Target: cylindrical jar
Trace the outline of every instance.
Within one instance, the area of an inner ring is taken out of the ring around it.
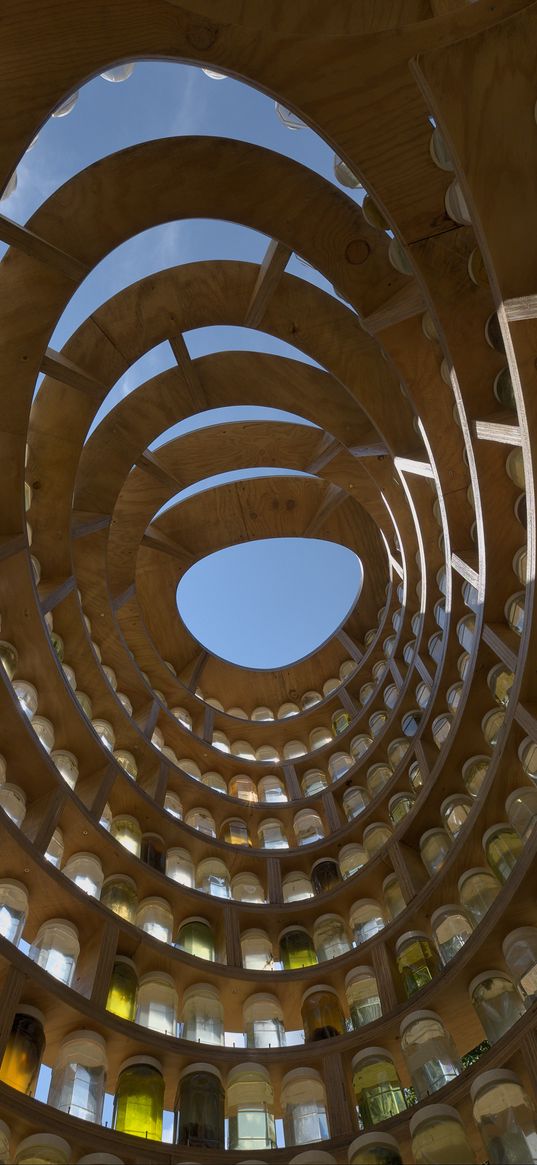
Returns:
[[[33,1093],[45,1047],[44,1016],[38,1009],[26,1004],[20,1004],[15,1014],[0,1067],[0,1080],[14,1089],[29,1095]]]
[[[476,927],[488,911],[501,889],[501,885],[490,869],[483,867],[476,867],[465,871],[458,880],[458,888],[460,901],[473,923]]]
[[[74,789],[79,776],[78,761],[74,754],[66,750],[56,750],[51,753],[51,758],[63,779],[70,788]]]
[[[422,1100],[448,1083],[462,1072],[462,1064],[454,1043],[440,1018],[435,1012],[423,1010],[411,1013],[404,1018],[400,1026],[401,1048],[418,1100]]]
[[[396,1069],[390,1054],[382,1047],[370,1047],[358,1052],[352,1059],[353,1087],[363,1125],[367,1130],[376,1124],[404,1111],[406,1107],[402,1086]]]
[[[29,905],[28,893],[25,886],[20,882],[13,879],[3,879],[0,883],[0,934],[9,941],[16,945],[21,937],[27,917]]]
[[[224,1129],[225,1095],[220,1072],[212,1065],[204,1063],[193,1063],[183,1070],[180,1075],[175,1111],[175,1143],[192,1147],[224,1149]]]
[[[294,925],[286,928],[280,933],[279,940],[280,957],[284,970],[293,970],[317,964],[317,957],[311,937],[304,928]]]
[[[227,1080],[227,1111],[229,1123],[229,1149],[234,1150],[260,1151],[276,1148],[276,1134],[274,1114],[274,1098],[273,1089],[269,1073],[261,1064],[247,1063],[234,1068],[229,1072]]]
[[[505,804],[509,822],[524,843],[530,837],[537,823],[537,787],[526,786],[514,790],[508,797]]]
[[[138,897],[134,880],[126,875],[114,874],[104,880],[101,892],[101,903],[120,917],[134,924],[138,907]]]
[[[401,977],[406,996],[410,997],[433,979],[440,970],[440,959],[428,937],[424,932],[405,932],[397,941],[395,950],[398,971]]]
[[[475,1165],[475,1156],[473,1150],[467,1138],[462,1119],[453,1107],[442,1104],[434,1104],[421,1109],[410,1119],[410,1128],[412,1143],[412,1152],[417,1165]]]
[[[154,1031],[169,1035],[175,1036],[178,999],[174,981],[170,975],[163,972],[155,971],[144,974],[139,981],[137,1001],[136,1022]]]
[[[149,1056],[135,1056],[126,1060],[120,1068],[114,1100],[113,1126],[116,1131],[157,1141],[162,1139],[164,1092],[164,1079],[159,1061]]]
[[[110,829],[111,835],[125,848],[134,855],[140,857],[142,834],[139,823],[136,818],[130,815],[122,814],[113,818]]]
[[[407,907],[397,875],[394,873],[384,879],[382,889],[386,913],[390,921],[394,919]]]
[[[345,992],[349,1006],[351,1019],[353,1027],[357,1030],[366,1024],[378,1019],[382,1014],[378,986],[373,969],[366,966],[358,966],[349,971],[345,978]]]
[[[77,928],[71,923],[62,919],[50,919],[40,927],[31,950],[31,956],[37,964],[58,980],[68,985],[72,980],[80,950]]]
[[[494,970],[481,973],[473,979],[468,988],[471,1001],[485,1032],[487,1038],[491,1044],[495,1042],[524,1014],[523,1002],[513,982],[502,972]]]
[[[389,1134],[379,1131],[364,1134],[353,1141],[348,1148],[348,1157],[349,1165],[403,1165],[397,1142],[394,1137]]]
[[[524,999],[532,999],[537,993],[537,927],[523,927],[510,932],[505,938],[502,944],[503,955],[508,968]]]
[[[180,925],[175,942],[175,946],[196,957],[210,961],[215,961],[216,955],[214,938],[212,928],[206,919],[194,916],[186,919]]]
[[[173,916],[168,902],[160,897],[149,897],[142,900],[139,905],[135,920],[136,926],[159,941],[167,943],[171,943],[173,927]]]
[[[106,1004],[106,1010],[124,1019],[131,1021],[135,1019],[138,987],[138,976],[134,961],[124,956],[116,956],[111,976]]]
[[[507,881],[522,852],[523,844],[522,840],[511,826],[506,823],[500,823],[489,828],[483,836],[482,843],[488,863],[496,876],[502,882]]]
[[[68,1165],[72,1160],[72,1153],[70,1145],[64,1138],[49,1133],[37,1133],[23,1139],[19,1144],[15,1152],[14,1165]]]
[[[505,1069],[498,1069],[479,1074],[471,1084],[470,1094],[473,1105],[473,1116],[483,1140],[490,1165],[525,1165],[537,1163],[537,1131],[534,1107],[515,1073]]]
[[[305,1042],[312,1042],[345,1034],[345,1019],[340,1005],[337,991],[333,987],[321,984],[308,989],[302,996],[301,1011]]]
[[[190,853],[185,849],[178,847],[174,847],[167,850],[165,871],[167,877],[182,885],[193,888],[195,881],[194,864]]]
[[[437,909],[431,916],[431,928],[443,965],[447,964],[458,952],[471,935],[473,929],[471,921],[464,910],[458,904],[448,904]]]
[[[224,1015],[219,993],[216,987],[209,984],[198,983],[188,988],[183,993],[183,1029],[182,1034],[184,1039],[205,1044],[220,1045],[224,1044]]]
[[[442,828],[434,828],[426,831],[420,838],[420,854],[425,867],[432,877],[442,868],[450,849],[450,840],[447,833]]]
[[[336,914],[323,914],[315,921],[313,929],[313,940],[316,953],[319,962],[330,960],[346,953],[351,949],[351,945],[346,926],[342,918]]]
[[[100,1123],[104,1099],[107,1066],[106,1045],[102,1036],[92,1031],[80,1030],[72,1033],[63,1040],[55,1058],[47,1104],[80,1119]]]
[[[93,897],[99,898],[103,884],[104,876],[100,859],[94,854],[86,852],[81,852],[72,855],[65,864],[63,868],[63,873],[67,877],[85,893]]]
[[[243,1007],[243,1019],[247,1047],[268,1048],[286,1045],[283,1011],[280,1004],[276,997],[267,993],[258,993],[248,997],[245,1001]]]
[[[320,1074],[314,1068],[297,1068],[287,1073],[282,1079],[280,1096],[286,1146],[297,1146],[326,1139],[330,1136],[325,1088]]]
[[[349,913],[349,921],[354,940],[358,944],[364,943],[384,928],[386,924],[382,909],[375,899],[360,899],[351,906]]]
[[[341,876],[338,864],[334,859],[328,858],[322,858],[314,862],[311,869],[311,882],[315,894],[321,894],[329,891],[336,887],[341,881]]]

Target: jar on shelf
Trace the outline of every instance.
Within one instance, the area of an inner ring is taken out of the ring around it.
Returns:
[[[488,862],[491,868],[501,882],[507,881],[523,850],[523,842],[513,828],[508,823],[499,823],[487,829],[482,839],[483,848]]]
[[[66,750],[56,750],[51,753],[51,758],[63,779],[70,788],[74,789],[79,776],[78,761],[74,754]]]
[[[286,1146],[298,1146],[326,1139],[330,1136],[325,1088],[320,1074],[314,1068],[297,1068],[287,1073],[282,1079],[280,1097]]]
[[[32,1096],[34,1091],[45,1047],[44,1017],[41,1011],[32,1006],[22,1003],[17,1007],[0,1066],[0,1081],[19,1091]]]
[[[302,900],[313,897],[313,887],[309,876],[301,871],[292,871],[282,877],[282,893],[284,902],[293,902]]]
[[[537,1133],[535,1109],[516,1074],[506,1069],[496,1069],[477,1075],[470,1087],[470,1094],[473,1105],[473,1116],[483,1141],[490,1165],[525,1165],[537,1162]]]
[[[343,878],[345,879],[350,877],[365,865],[369,859],[369,855],[362,845],[356,843],[352,843],[343,847],[340,851],[338,857],[339,867]]]
[[[379,1131],[364,1134],[354,1140],[348,1148],[348,1159],[349,1165],[403,1165],[397,1142],[395,1138],[389,1134]]]
[[[175,791],[169,790],[165,793],[163,808],[168,814],[182,821],[183,812],[181,799]]]
[[[223,1150],[225,1142],[225,1094],[221,1075],[217,1068],[207,1063],[194,1063],[185,1068],[180,1074],[175,1109],[175,1143],[195,1148],[211,1148]]]
[[[351,722],[351,717],[348,711],[343,708],[337,708],[332,715],[331,722],[332,731],[335,736],[342,734],[347,730]]]
[[[49,753],[54,749],[55,736],[54,727],[51,721],[44,717],[39,715],[34,715],[31,721],[32,727],[44,749]]]
[[[334,988],[326,985],[322,984],[310,988],[303,994],[301,1004],[301,1013],[304,1032],[305,1042],[311,1042],[343,1035],[346,1029],[345,1020],[339,1001],[338,993]]]
[[[29,908],[29,901],[27,889],[21,882],[11,879],[1,879],[0,884],[0,934],[16,946],[23,932]]]
[[[406,1063],[417,1098],[421,1100],[443,1087],[463,1071],[462,1064],[456,1048],[451,1036],[446,1029],[440,1017],[434,1011],[422,1010],[407,1014],[400,1025],[401,1050]]]
[[[224,1014],[219,992],[212,984],[197,983],[186,989],[183,994],[183,1026],[182,1035],[184,1039],[213,1045],[224,1045]]]
[[[322,915],[316,919],[313,928],[313,941],[318,961],[323,962],[337,957],[347,952],[352,948],[346,925],[339,915],[330,913]]]
[[[316,894],[321,894],[330,891],[341,882],[341,876],[338,864],[333,858],[320,858],[315,861],[311,868],[311,881],[313,889]]]
[[[40,1165],[44,1163],[48,1165],[68,1165],[73,1160],[71,1147],[65,1139],[56,1135],[42,1132],[30,1135],[19,1142],[13,1160],[15,1165]]]
[[[132,960],[124,956],[116,956],[110,980],[106,1005],[106,1010],[121,1018],[131,1021],[135,1020],[138,988],[138,976],[135,964]]]
[[[276,997],[267,993],[257,993],[248,997],[243,1004],[243,1021],[246,1038],[246,1046],[250,1048],[269,1048],[285,1046],[286,1042],[283,1012],[280,1004]]]
[[[241,942],[242,964],[245,969],[264,970],[273,970],[273,952],[272,943],[268,935],[264,930],[257,928],[250,928],[241,934]]]
[[[446,965],[458,952],[471,935],[473,927],[469,917],[463,909],[457,904],[448,904],[437,909],[431,916],[431,927],[434,939],[443,964]]]
[[[369,803],[370,798],[368,792],[362,787],[356,785],[352,785],[344,791],[342,799],[342,807],[346,818],[349,822],[359,816],[365,809]]]
[[[99,898],[103,884],[104,876],[100,859],[94,854],[86,852],[81,852],[72,855],[65,864],[62,873],[84,892],[90,896]]]
[[[506,800],[505,805],[509,823],[524,843],[529,838],[537,824],[537,787],[526,786],[517,789],[510,794]]]
[[[221,898],[229,898],[231,894],[230,879],[229,871],[224,861],[216,857],[208,857],[198,863],[196,871],[196,888],[204,893]]]
[[[386,764],[381,762],[377,762],[370,767],[367,772],[367,785],[371,797],[375,797],[392,777],[393,775],[392,769]]]
[[[156,971],[144,974],[139,981],[137,999],[136,1022],[145,1027],[164,1034],[175,1036],[176,1032],[178,999],[174,981],[168,973]]]
[[[88,695],[84,692],[76,688],[75,692],[75,696],[79,704],[82,711],[88,720],[92,718],[92,704]]]
[[[293,970],[317,964],[318,960],[312,940],[307,930],[299,926],[293,925],[283,929],[279,936],[279,948],[280,958],[284,970]]]
[[[115,735],[113,727],[106,719],[97,718],[92,720],[92,725],[94,730],[104,746],[107,750],[112,751],[114,750],[115,742]]]
[[[172,942],[173,922],[173,915],[168,902],[160,897],[152,896],[144,899],[140,902],[136,916],[135,925],[148,934],[159,941],[167,943]]]
[[[503,939],[502,948],[504,959],[518,989],[521,993],[523,998],[532,1001],[537,994],[537,927],[522,927],[512,931]]]
[[[397,941],[395,949],[397,966],[406,996],[410,997],[433,979],[441,969],[440,958],[426,934],[422,932],[413,931],[404,933]]]
[[[382,885],[383,897],[385,908],[385,912],[389,920],[393,920],[407,907],[397,875],[394,873],[385,878]]]
[[[463,872],[458,881],[458,888],[460,901],[473,923],[476,927],[490,908],[501,889],[501,884],[488,867],[476,867]]]
[[[38,705],[38,692],[34,685],[28,681],[22,680],[17,680],[13,682],[13,689],[19,702],[22,711],[31,719],[37,713]]]
[[[419,845],[421,858],[426,869],[431,876],[434,876],[443,866],[451,847],[450,838],[444,829],[437,827],[428,830],[421,836]]]
[[[4,670],[9,680],[13,680],[18,664],[18,653],[15,647],[10,643],[0,639],[0,665]]]
[[[269,1073],[261,1064],[249,1063],[235,1066],[228,1074],[226,1092],[229,1127],[229,1150],[238,1150],[262,1151],[276,1148],[276,1131],[274,1113],[274,1093]]]
[[[127,774],[130,777],[134,780],[137,780],[138,768],[136,760],[132,752],[125,749],[118,749],[113,752],[114,757],[117,762]]]
[[[282,822],[277,819],[266,819],[258,824],[258,845],[262,848],[270,849],[279,848],[288,848],[288,841],[284,832]]]
[[[258,792],[254,781],[247,774],[237,774],[229,781],[229,795],[236,798],[249,803],[254,803],[258,801]]]
[[[388,802],[388,810],[391,821],[395,825],[399,824],[412,809],[414,804],[415,798],[409,793],[402,791],[393,795]]]
[[[119,1072],[114,1100],[113,1117],[113,1128],[117,1131],[144,1138],[158,1141],[162,1139],[164,1092],[164,1081],[160,1062],[150,1056],[132,1056],[124,1062]]]
[[[351,906],[349,913],[349,923],[356,945],[367,941],[384,928],[386,923],[382,909],[377,901],[373,899],[360,899]]]
[[[345,991],[353,1027],[356,1030],[369,1023],[381,1017],[382,1012],[377,981],[373,969],[366,966],[358,966],[349,971],[345,978]]]
[[[195,882],[194,864],[190,853],[185,849],[178,847],[174,847],[167,850],[166,855],[166,863],[165,872],[167,877],[181,885],[188,887],[193,887]]]
[[[474,756],[464,763],[462,770],[462,776],[463,782],[468,793],[474,798],[478,796],[486,776],[490,762],[490,758],[485,756]]]
[[[525,1013],[523,1001],[512,980],[503,972],[496,970],[489,970],[478,975],[470,982],[468,990],[471,1002],[483,1027],[486,1037],[492,1045]]]
[[[252,843],[246,823],[242,820],[238,818],[230,818],[225,821],[221,828],[221,839],[230,845],[241,846],[251,846]]]
[[[140,857],[142,832],[138,820],[131,815],[123,814],[115,816],[112,820],[110,830],[111,836],[115,838],[119,843],[131,853],[138,857]]]
[[[62,919],[50,919],[41,925],[31,948],[30,955],[33,960],[51,975],[67,985],[71,983],[80,951],[80,947],[77,928],[71,923]]]
[[[363,834],[363,844],[370,859],[388,843],[393,833],[392,828],[381,822],[375,822],[367,826]]]
[[[107,1068],[106,1043],[102,1036],[95,1032],[86,1030],[80,1030],[72,1033],[63,1040],[55,1056],[48,1098],[48,1104],[62,1112],[81,1119],[97,1123],[101,1121],[104,1099]]]
[[[382,1047],[369,1047],[357,1053],[352,1060],[352,1069],[353,1087],[361,1119],[365,1129],[372,1128],[376,1124],[407,1110],[402,1086],[395,1065],[389,1053]]]
[[[214,935],[211,927],[205,918],[194,916],[184,920],[180,925],[175,942],[175,946],[196,957],[210,961],[215,961],[216,957]]]
[[[282,781],[274,775],[268,775],[259,779],[258,786],[258,797],[260,801],[264,801],[268,803],[287,802],[288,798]],[[258,844],[262,844],[260,837],[260,832],[258,828]],[[283,844],[287,845],[286,840]]]
[[[231,895],[234,900],[256,903],[264,903],[266,900],[265,892],[257,875],[249,871],[243,871],[236,875],[231,880]]]
[[[462,1118],[453,1107],[442,1104],[433,1104],[420,1109],[410,1120],[409,1124],[412,1141],[412,1151],[416,1165],[475,1165],[475,1154],[467,1137]]]
[[[143,832],[141,840],[140,859],[147,865],[161,873],[165,872],[166,859],[165,844],[163,837],[157,833],[149,832]]]
[[[133,879],[126,875],[114,874],[105,879],[102,886],[100,902],[120,917],[134,924],[138,907],[138,899],[136,885]]]
[[[440,814],[447,832],[451,837],[456,838],[465,824],[473,806],[473,801],[471,796],[462,794],[453,794],[443,801],[440,808]]]
[[[306,809],[298,811],[293,820],[293,828],[298,846],[309,845],[321,839],[325,836],[325,830],[321,819],[318,813],[311,809]]]

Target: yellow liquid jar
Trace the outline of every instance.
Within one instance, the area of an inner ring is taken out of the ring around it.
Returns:
[[[114,1101],[113,1126],[116,1131],[157,1141],[162,1139],[164,1091],[164,1080],[159,1062],[151,1057],[135,1056],[125,1061],[119,1073]]]
[[[41,1012],[30,1006],[21,1005],[14,1018],[11,1030],[0,1066],[0,1080],[18,1091],[32,1096],[45,1047],[44,1018]]]
[[[112,972],[106,1005],[106,1009],[117,1016],[130,1021],[134,1020],[136,1012],[138,984],[138,976],[134,963],[128,957],[118,956],[115,960]]]

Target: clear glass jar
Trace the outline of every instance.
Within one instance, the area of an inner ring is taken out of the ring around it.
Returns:
[[[274,995],[263,993],[258,993],[248,997],[243,1004],[243,1020],[246,1037],[246,1046],[250,1048],[262,1048],[283,1047],[286,1043],[283,1012],[280,1004]]]
[[[386,922],[382,909],[377,901],[373,899],[360,899],[352,905],[349,912],[349,924],[356,944],[361,944],[371,938],[386,926]]]
[[[134,1021],[136,1010],[138,986],[138,976],[135,964],[131,959],[123,956],[116,956],[111,976],[106,1004],[106,1009],[119,1017],[130,1021]]]
[[[167,850],[165,871],[167,877],[183,886],[189,887],[193,887],[195,882],[194,864],[191,856],[187,850],[179,847],[174,847]]]
[[[10,681],[13,680],[18,664],[18,653],[15,647],[10,643],[0,639],[0,666],[2,666]]]
[[[256,903],[264,903],[266,900],[266,896],[260,881],[256,874],[244,871],[234,876],[231,881],[231,895],[234,900],[251,902]]]
[[[381,1047],[371,1047],[362,1050],[353,1057],[352,1064],[353,1087],[361,1119],[365,1129],[372,1128],[376,1124],[406,1110],[406,1104],[401,1083],[393,1061],[389,1053]]]
[[[326,1095],[323,1082],[319,1073],[314,1068],[297,1068],[287,1073],[282,1079],[280,1096],[286,1146],[297,1146],[328,1139],[330,1135],[328,1117]]]
[[[393,795],[388,802],[388,809],[391,821],[395,825],[402,821],[406,815],[410,812],[414,804],[415,798],[409,793],[403,791]]]
[[[345,732],[351,724],[351,718],[349,712],[342,708],[337,708],[332,715],[331,722],[332,731],[334,735],[339,735]]]
[[[317,957],[312,940],[309,934],[304,928],[294,925],[286,928],[280,933],[279,942],[280,959],[284,970],[293,970],[317,964]]]
[[[196,1063],[190,1065],[182,1071],[179,1078],[178,1093],[175,1109],[175,1143],[191,1147],[224,1149],[225,1137],[225,1095],[220,1072],[212,1065],[204,1063]]]
[[[501,882],[507,881],[522,852],[523,844],[517,833],[506,823],[500,823],[489,828],[483,836],[482,843],[487,860],[491,868]]]
[[[282,877],[282,893],[284,902],[293,902],[302,900],[313,897],[313,889],[311,881],[307,874],[300,871],[292,871]]]
[[[369,859],[369,855],[363,846],[355,843],[351,843],[340,850],[338,859],[340,871],[344,879],[349,878],[366,864]]]
[[[227,898],[231,897],[230,877],[228,869],[224,862],[216,857],[209,857],[198,863],[196,871],[196,888],[204,893],[221,898]]]
[[[371,797],[375,797],[392,777],[393,775],[392,769],[386,764],[380,762],[371,766],[367,772],[367,784]]]
[[[302,1023],[304,1031],[305,1042],[311,1042],[334,1037],[345,1033],[345,1019],[340,1005],[337,991],[333,988],[322,983],[308,989],[302,996],[301,1009]]]
[[[230,845],[243,846],[251,846],[252,843],[246,823],[240,819],[236,818],[231,818],[224,822],[221,829],[221,839]]]
[[[83,1120],[88,1120],[97,1123],[101,1121],[104,1099],[107,1068],[106,1046],[105,1041],[98,1033],[86,1030],[80,1030],[72,1033],[63,1040],[55,1057],[47,1103],[60,1111]]]
[[[403,1165],[397,1142],[393,1136],[379,1131],[362,1135],[351,1143],[348,1150],[348,1157],[349,1165]]]
[[[489,1042],[493,1045],[525,1012],[523,1002],[513,982],[504,972],[494,970],[481,973],[470,982],[468,990],[471,1002],[477,1014]]]
[[[258,824],[258,845],[262,848],[272,849],[275,848],[288,848],[288,841],[284,833],[282,822],[276,819],[266,819]]]
[[[172,942],[173,922],[173,915],[168,902],[160,897],[147,897],[140,902],[136,916],[135,925],[154,938],[161,942],[168,943]]]
[[[382,1013],[378,985],[373,969],[366,966],[359,966],[349,971],[345,978],[345,991],[350,1011],[351,1020],[355,1031],[381,1017]]]
[[[283,802],[287,802],[288,798],[283,783],[274,775],[268,775],[260,779],[258,783],[258,797],[260,801],[264,801],[270,803]],[[258,844],[262,844],[259,838],[258,836]],[[286,840],[283,844],[287,845]]]
[[[49,1133],[37,1133],[23,1139],[19,1144],[15,1153],[14,1165],[68,1165],[72,1160],[72,1153],[70,1145],[64,1138]]]
[[[245,969],[268,970],[273,970],[273,952],[271,940],[264,930],[256,928],[250,928],[241,934],[241,942],[242,964]]]
[[[183,812],[182,803],[178,794],[172,790],[167,790],[164,800],[163,808],[168,814],[182,821]]]
[[[423,863],[429,874],[433,876],[442,868],[449,852],[451,843],[448,834],[442,828],[434,828],[426,831],[420,838],[420,852]]]
[[[65,750],[56,750],[51,753],[51,758],[63,779],[70,788],[75,789],[79,774],[77,757],[72,753]]]
[[[17,1007],[0,1066],[0,1080],[14,1089],[31,1096],[33,1095],[45,1047],[44,1016],[38,1009],[23,1003]]]
[[[406,996],[410,997],[433,979],[439,972],[441,968],[440,959],[428,937],[425,933],[412,931],[404,934],[397,940],[395,949],[397,966]]]
[[[169,974],[159,971],[153,971],[140,976],[137,999],[136,1022],[154,1031],[169,1035],[176,1036],[178,997],[173,978]]]
[[[22,680],[13,681],[13,689],[18,699],[22,711],[31,719],[37,713],[38,705],[38,692],[34,685],[28,681]]]
[[[482,785],[485,779],[490,762],[490,758],[485,756],[474,756],[463,764],[462,775],[463,782],[470,796],[476,798],[479,794]]]
[[[524,842],[530,837],[537,823],[537,787],[526,786],[515,790],[508,796],[505,805],[509,823]]]
[[[534,1107],[515,1072],[504,1069],[498,1069],[479,1074],[469,1087],[473,1107],[473,1116],[484,1143],[490,1165],[526,1165],[537,1162],[537,1131]]]
[[[524,998],[532,1000],[537,994],[537,927],[523,927],[512,931],[503,939],[502,948],[504,959],[516,985]]]
[[[401,1048],[418,1101],[424,1099],[432,1093],[443,1087],[463,1071],[462,1064],[454,1043],[440,1018],[435,1012],[423,1010],[408,1014],[403,1020],[400,1028]]]
[[[315,921],[313,928],[313,941],[319,963],[330,960],[348,952],[352,948],[346,925],[341,917],[335,914],[324,914]]]
[[[406,904],[397,875],[394,873],[384,879],[382,887],[386,915],[389,920],[393,920],[406,908]]]
[[[62,919],[51,919],[41,925],[31,948],[30,955],[33,960],[51,975],[67,985],[72,982],[80,949],[77,928],[71,923]]]
[[[373,822],[364,830],[363,837],[363,844],[370,859],[388,843],[393,833],[392,828],[383,823],[377,822]]]
[[[136,915],[138,908],[138,899],[136,885],[133,879],[126,875],[114,874],[104,880],[101,892],[101,903],[120,917],[131,923],[135,922]]]
[[[501,885],[490,869],[483,867],[476,867],[465,871],[458,880],[458,887],[460,902],[467,912],[472,922],[477,926],[491,906],[501,889]]]
[[[199,917],[192,917],[184,920],[181,924],[175,942],[175,946],[196,957],[210,961],[215,961],[216,957],[213,931],[207,920]]]
[[[184,1039],[213,1045],[224,1045],[224,1014],[218,990],[210,984],[199,983],[187,988],[183,994],[183,1027],[182,1034]]]
[[[92,719],[92,726],[97,735],[106,749],[113,751],[115,744],[115,734],[112,725],[107,721],[101,718]]]
[[[323,838],[325,834],[323,823],[318,813],[311,809],[305,809],[299,811],[295,816],[293,822],[293,828],[298,846],[309,845]]]
[[[410,1128],[412,1143],[412,1152],[417,1165],[475,1165],[475,1155],[466,1135],[463,1122],[457,1111],[449,1105],[433,1104],[421,1109],[410,1119]]]
[[[249,1063],[234,1067],[228,1074],[226,1092],[229,1127],[229,1149],[259,1151],[276,1148],[276,1132],[274,1114],[274,1095],[270,1075],[262,1065]]]
[[[462,794],[454,794],[445,799],[442,803],[440,809],[440,813],[448,834],[455,839],[465,824],[473,806],[473,801],[471,796]]]
[[[330,858],[320,858],[311,866],[311,882],[313,889],[316,894],[321,894],[329,891],[336,887],[341,881],[341,877],[339,867],[336,861]]]
[[[28,893],[25,886],[18,881],[11,879],[1,879],[0,884],[0,934],[6,939],[16,945],[22,935],[28,913],[29,905]]]
[[[345,816],[349,822],[359,816],[365,809],[369,803],[370,798],[368,793],[363,787],[352,785],[344,791],[342,799],[342,805]]]
[[[103,884],[104,876],[100,859],[92,853],[82,852],[71,856],[65,864],[62,873],[84,892],[93,897],[99,898]]]
[[[114,757],[117,762],[127,774],[130,777],[134,780],[137,780],[138,768],[136,760],[132,752],[125,749],[118,749],[113,752]]]
[[[75,696],[79,704],[82,711],[88,720],[92,718],[92,704],[88,695],[84,692],[76,688],[75,692]]]
[[[142,832],[139,823],[136,818],[130,815],[120,814],[112,819],[110,830],[112,836],[125,848],[137,857],[140,857]]]
[[[471,934],[473,929],[472,923],[464,910],[456,904],[450,904],[438,908],[431,916],[431,927],[434,939],[444,966],[458,953]]]
[[[164,1080],[160,1064],[157,1060],[147,1056],[135,1056],[126,1060],[120,1068],[114,1097],[113,1128],[117,1131],[144,1138],[158,1141],[162,1139],[164,1092]]]
[[[35,715],[31,721],[32,727],[44,749],[49,753],[54,749],[55,736],[54,729],[51,721],[42,716]]]

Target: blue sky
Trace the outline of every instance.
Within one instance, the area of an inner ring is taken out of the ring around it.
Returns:
[[[152,138],[188,134],[219,135],[257,143],[296,159],[337,185],[333,169],[333,151],[306,127],[292,132],[278,118],[272,99],[232,79],[213,81],[198,68],[170,63],[142,62],[125,83],[111,84],[97,77],[81,90],[75,109],[67,117],[50,119],[19,166],[16,192],[0,204],[2,213],[23,224],[43,201],[66,180],[92,162],[115,151]],[[287,539],[273,544],[269,557],[259,548],[241,568],[241,605],[232,617],[211,622],[215,650],[240,662],[251,649],[254,631],[258,667],[274,666],[275,625],[281,630],[280,654],[286,648],[289,662],[312,650],[340,621],[356,593],[359,573],[355,556],[337,554],[337,546],[328,551],[326,542],[309,543],[296,593],[308,593],[308,603],[284,603],[286,588],[281,583],[300,567]],[[134,280],[174,264],[211,259],[237,259],[260,263],[269,241],[265,236],[234,224],[203,220],[170,223],[137,236],[100,263],[74,294],[51,339],[51,346],[59,350],[87,314]],[[186,341],[192,357],[225,349],[256,350],[307,359],[301,352],[267,335],[241,328],[213,327],[187,333]],[[132,366],[113,388],[98,415],[97,422],[122,398],[174,362],[169,344],[161,344]],[[234,410],[213,410],[182,422],[153,443],[153,448],[175,435],[219,420],[270,419],[296,419],[293,414],[251,407]],[[190,625],[200,627],[209,603],[214,601],[214,569],[208,560],[196,570],[196,584],[185,588],[183,613]],[[286,270],[335,294],[325,278],[293,254]],[[226,589],[218,591],[222,601],[233,594],[233,572],[226,571]],[[361,203],[364,191],[345,191],[350,197]]]

